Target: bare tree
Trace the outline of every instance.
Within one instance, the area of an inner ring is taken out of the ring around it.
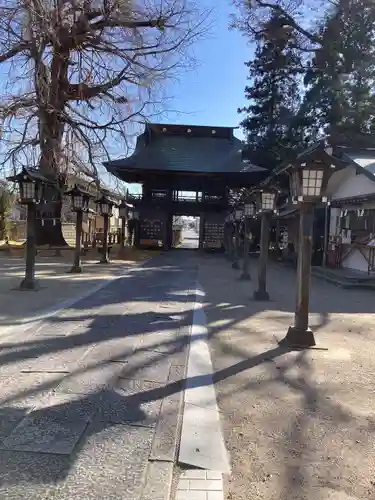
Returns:
[[[2,147],[2,166],[17,168],[22,165],[38,166],[45,175],[56,179],[73,158],[77,165],[84,165],[95,179],[99,163],[110,156],[111,145],[122,143],[125,150],[134,125],[145,121],[151,114],[160,112],[166,79],[175,76],[177,70],[189,63],[188,47],[204,30],[203,22],[207,19],[192,0],[0,0],[0,66],[3,78],[0,96],[0,116]]]

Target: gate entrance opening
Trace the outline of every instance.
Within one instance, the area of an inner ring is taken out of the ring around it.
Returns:
[[[172,244],[172,248],[177,248],[195,250],[199,249],[199,235],[200,217],[186,216],[173,216],[172,226],[173,236]]]

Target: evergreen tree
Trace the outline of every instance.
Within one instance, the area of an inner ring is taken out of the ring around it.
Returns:
[[[316,133],[323,133],[335,136],[350,136],[372,133],[375,128],[375,106],[374,92],[375,70],[375,34],[373,28],[375,24],[375,4],[370,0],[340,0],[336,6],[330,12],[317,34],[322,40],[321,48],[315,52],[315,56],[312,60],[306,73],[305,80],[307,91],[301,109],[303,113],[311,119],[315,117],[314,129]],[[344,74],[348,76],[345,81],[339,76]]]
[[[274,36],[282,21],[279,16],[275,15],[268,21],[268,29],[257,37],[254,59],[246,63],[249,69],[249,79],[252,84],[245,87],[245,98],[250,101],[249,106],[238,109],[238,113],[246,113],[246,117],[241,123],[247,135],[247,145],[250,161],[265,168],[272,169],[280,162],[287,158],[292,148],[304,142],[305,117],[298,114],[300,102],[300,81],[302,64],[300,54],[294,47],[292,33],[288,33],[288,36]],[[269,37],[266,34],[273,30],[273,36]]]

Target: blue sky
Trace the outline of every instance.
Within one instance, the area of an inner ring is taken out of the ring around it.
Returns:
[[[203,8],[214,8],[212,15],[212,25],[210,34],[202,40],[197,41],[193,48],[194,56],[198,62],[197,68],[181,75],[179,82],[167,89],[167,94],[172,97],[167,107],[177,110],[179,113],[171,113],[159,120],[179,124],[229,126],[238,126],[241,116],[237,114],[237,108],[245,104],[244,91],[248,70],[243,63],[252,57],[253,50],[248,44],[245,38],[236,30],[229,30],[230,14],[235,13],[235,8],[231,6],[229,0],[201,0],[199,5]],[[234,133],[242,139],[242,132],[238,130]]]

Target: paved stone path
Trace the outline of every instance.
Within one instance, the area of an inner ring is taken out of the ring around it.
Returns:
[[[36,274],[40,287],[38,291],[28,292],[19,291],[19,286],[24,276],[25,268],[24,259],[20,258],[0,256],[0,336],[11,328],[34,321],[37,316],[52,308],[57,304],[80,296],[101,286],[110,280],[123,274],[126,269],[139,265],[142,262],[130,261],[113,261],[109,266],[98,265],[96,261],[83,261],[83,271],[80,275],[67,273],[71,266],[71,258],[60,258],[60,259],[37,256]],[[139,253],[132,257],[148,257],[146,253]]]
[[[182,382],[185,372],[188,332],[191,322],[197,266],[195,257],[184,259],[179,251],[157,257],[143,267],[127,271],[127,275],[24,333],[0,338],[0,499],[13,499],[86,499],[164,500],[167,496],[175,455],[181,406]]]

